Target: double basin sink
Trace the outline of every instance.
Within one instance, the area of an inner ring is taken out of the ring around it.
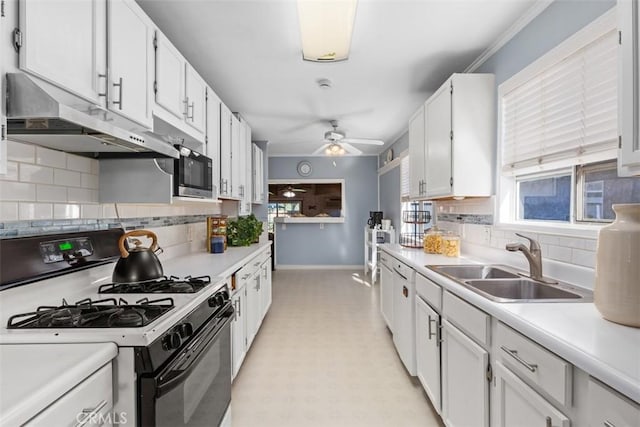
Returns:
[[[442,274],[490,300],[498,302],[589,302],[593,301],[592,293],[587,290],[580,289],[564,283],[544,282],[534,280],[503,266],[479,265],[431,265],[427,267],[438,273]]]

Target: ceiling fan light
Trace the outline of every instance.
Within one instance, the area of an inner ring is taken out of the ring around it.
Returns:
[[[344,148],[340,145],[336,143],[332,143],[326,148],[325,152],[327,155],[336,156],[345,154],[345,152]]]
[[[297,0],[298,13],[302,45],[303,59],[318,62],[334,62],[348,59],[354,23],[357,0],[336,0],[328,1],[306,0]]]
[[[296,194],[292,191],[290,190],[286,190],[288,191],[283,192],[283,196],[289,198],[295,197]]]

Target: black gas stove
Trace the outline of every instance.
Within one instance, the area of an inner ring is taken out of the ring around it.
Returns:
[[[142,293],[197,293],[212,282],[210,276],[191,277],[179,278],[175,276],[164,277],[147,281],[127,283],[113,283],[100,286],[98,292],[102,294]]]
[[[40,306],[33,312],[17,314],[10,317],[7,325],[7,329],[34,328],[101,328],[124,327],[137,327],[146,326],[170,310],[174,308],[174,301],[170,297],[151,301],[146,298],[136,301],[136,304],[130,304],[124,299],[109,298],[100,300],[85,299],[72,304],[67,303],[64,299],[61,306]]]

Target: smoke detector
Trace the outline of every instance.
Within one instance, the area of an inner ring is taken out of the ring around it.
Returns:
[[[328,79],[324,78],[317,80],[317,83],[320,88],[326,90],[326,89],[330,89],[332,86],[332,81]]]

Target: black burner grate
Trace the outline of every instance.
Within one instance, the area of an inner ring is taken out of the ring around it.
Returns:
[[[145,326],[155,320],[174,307],[173,298],[164,298],[151,301],[145,298],[132,305],[123,299],[109,298],[95,301],[88,299],[79,301],[74,304],[69,304],[63,299],[62,305],[57,307],[51,306],[41,306],[34,312],[19,314],[9,317],[7,329],[48,328],[101,328],[124,327],[138,327]]]
[[[194,293],[198,292],[212,282],[210,276],[204,276],[194,277],[188,276],[184,278],[180,278],[173,276],[167,277],[165,276],[161,278],[142,282],[122,283],[113,283],[100,286],[98,293],[102,294],[141,293]]]

